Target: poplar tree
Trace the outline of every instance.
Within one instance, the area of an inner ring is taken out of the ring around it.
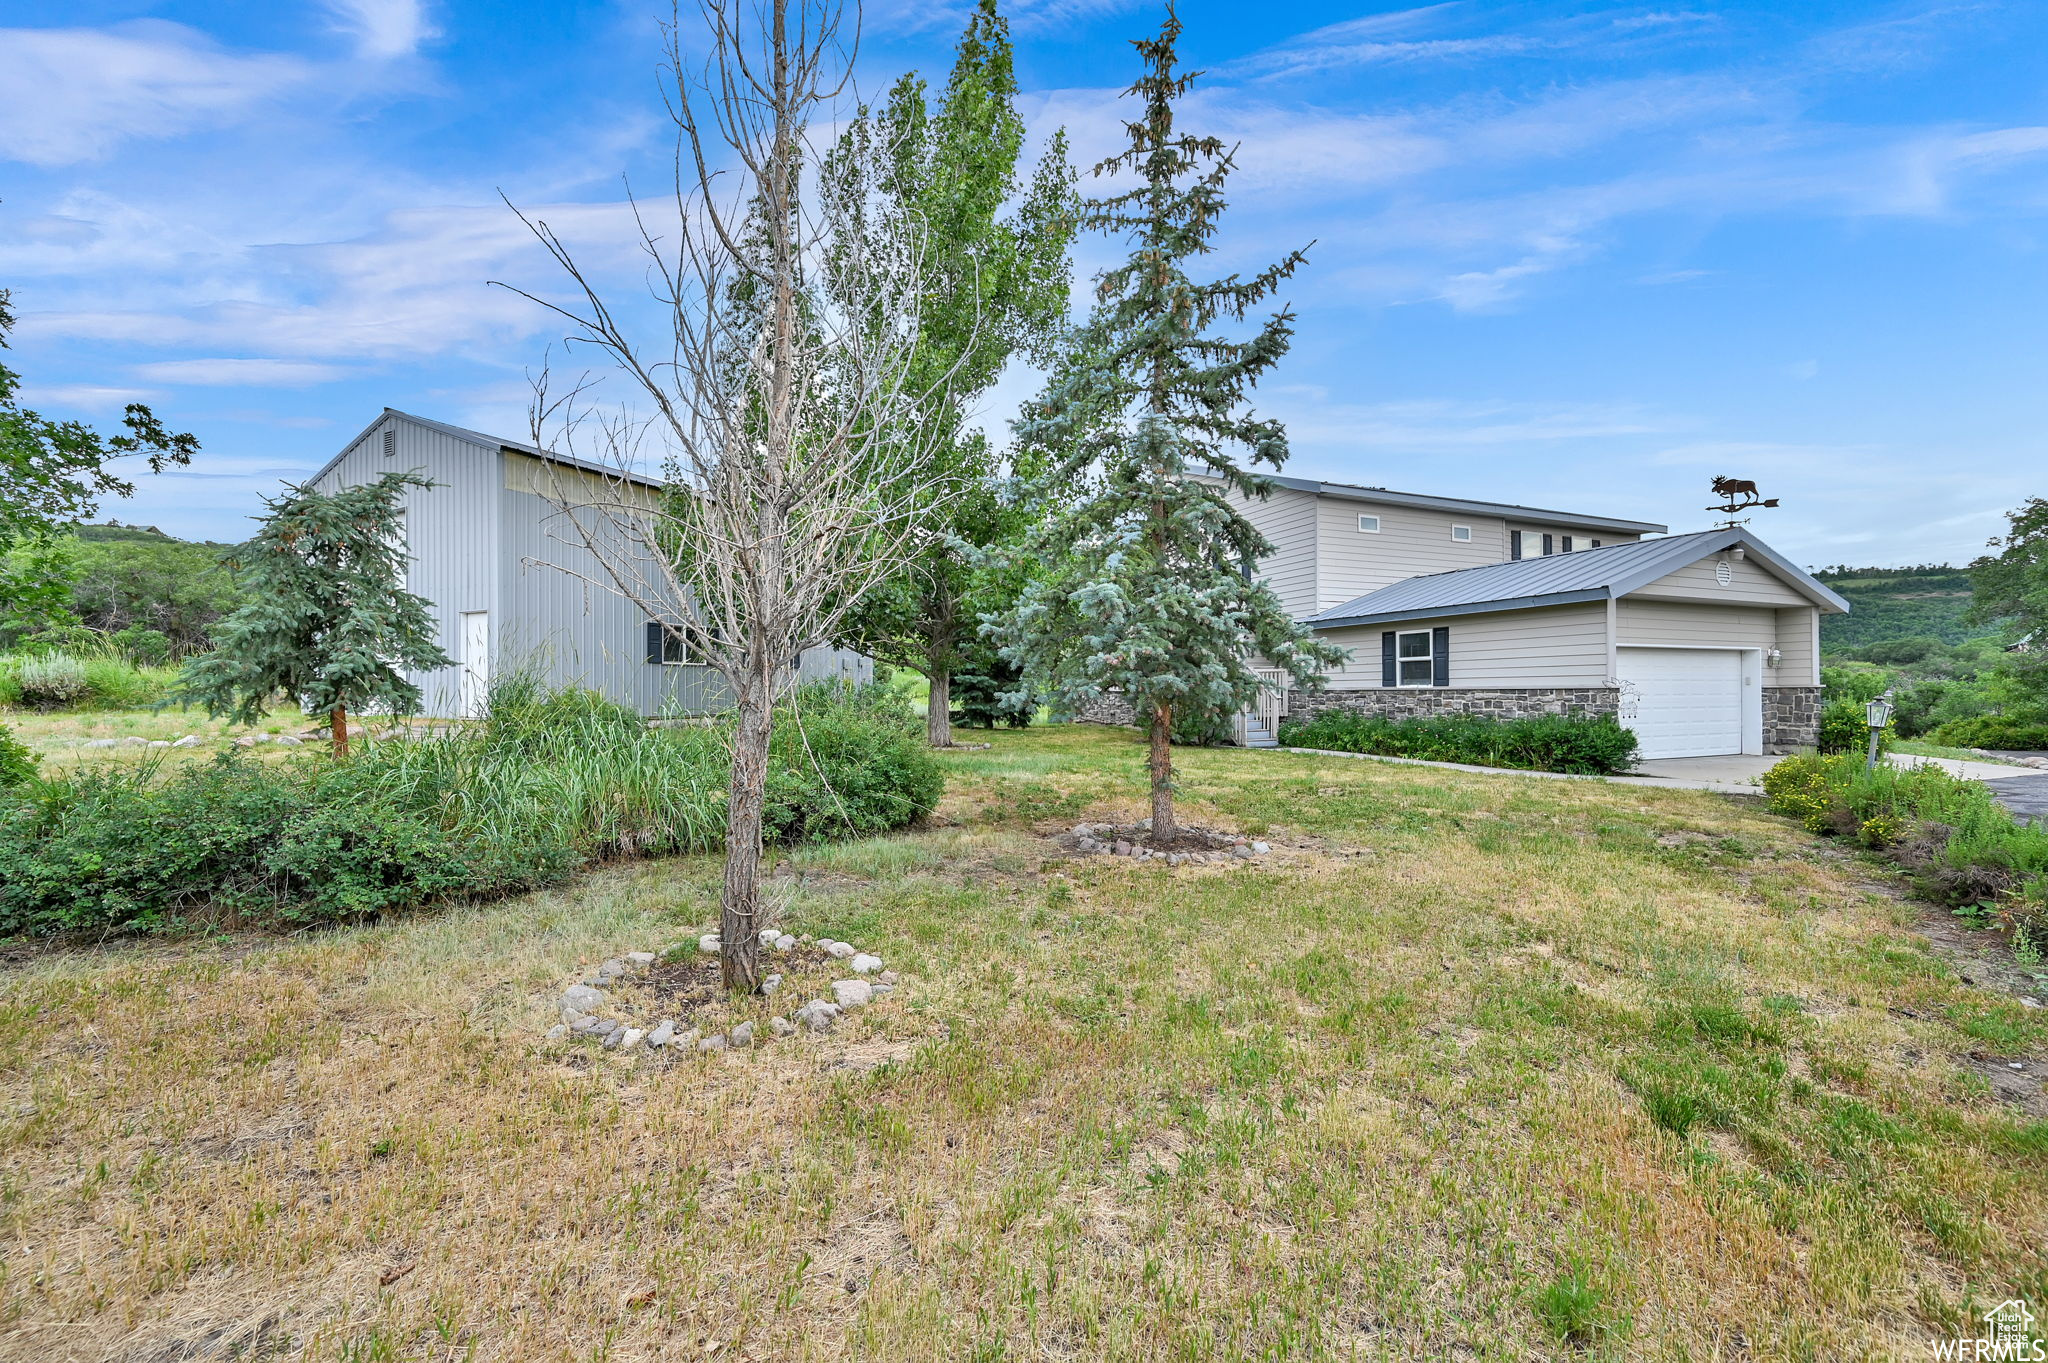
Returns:
[[[1219,140],[1177,130],[1174,109],[1200,73],[1178,71],[1175,45],[1182,27],[1171,8],[1158,38],[1133,42],[1146,71],[1126,93],[1142,102],[1139,116],[1126,124],[1130,145],[1093,168],[1096,176],[1130,174],[1133,187],[1086,203],[1080,224],[1129,241],[1128,259],[1098,276],[1091,317],[1072,336],[1045,389],[1016,424],[1020,444],[1045,452],[1051,486],[1079,488],[1070,507],[1047,523],[1031,552],[1053,566],[990,631],[1033,683],[1074,708],[1112,688],[1125,694],[1148,733],[1153,841],[1168,845],[1176,836],[1170,739],[1177,710],[1232,714],[1257,698],[1254,654],[1307,687],[1343,655],[1299,626],[1252,569],[1273,547],[1227,498],[1265,496],[1271,484],[1236,459],[1278,470],[1289,453],[1282,425],[1246,410],[1248,392],[1285,354],[1292,334],[1292,310],[1281,308],[1241,340],[1220,330],[1268,298],[1306,259],[1299,249],[1257,275],[1198,282],[1188,271],[1211,248],[1235,154]]]
[[[950,746],[951,684],[955,671],[975,665],[979,615],[1008,603],[1001,574],[984,571],[980,550],[1017,541],[1035,519],[1027,505],[1002,497],[999,463],[981,433],[966,427],[974,402],[994,384],[1016,352],[1047,363],[1067,315],[1075,204],[1064,133],[1055,134],[1027,184],[1017,173],[1026,131],[1014,107],[1017,91],[1008,27],[993,0],[981,0],[961,37],[947,85],[934,108],[915,73],[900,78],[879,110],[862,112],[844,132],[824,166],[825,184],[848,205],[841,219],[889,235],[913,235],[920,245],[918,288],[929,299],[911,355],[912,389],[931,396],[899,419],[938,440],[934,463],[943,473],[919,551],[904,570],[869,592],[849,619],[841,642],[930,679],[927,738],[934,747]]]
[[[214,627],[215,649],[186,663],[175,694],[242,723],[257,723],[280,693],[297,698],[309,713],[328,715],[334,756],[346,756],[348,714],[374,707],[399,715],[420,709],[421,692],[396,669],[428,670],[453,664],[438,646],[429,602],[403,589],[405,566],[400,499],[406,487],[431,488],[437,485],[415,472],[389,472],[372,482],[328,493],[298,486],[271,500],[257,535],[227,558],[249,602]]]

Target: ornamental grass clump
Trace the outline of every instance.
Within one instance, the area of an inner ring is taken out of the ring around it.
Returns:
[[[77,930],[159,931],[198,921],[280,926],[351,920],[417,908],[441,898],[494,896],[558,882],[583,867],[606,859],[717,850],[723,843],[729,737],[718,722],[657,728],[600,696],[516,682],[494,692],[488,717],[465,733],[433,740],[371,740],[345,760],[310,751],[272,760],[231,749],[213,764],[172,768],[158,762],[12,786],[0,793],[0,933],[44,934]],[[899,829],[929,814],[942,792],[941,771],[901,706],[851,688],[805,687],[784,703],[770,769],[768,827],[770,839],[784,845]]]

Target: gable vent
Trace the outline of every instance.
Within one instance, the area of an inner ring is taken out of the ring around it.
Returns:
[[[396,437],[395,428],[387,427],[382,433],[382,450],[385,458],[394,458],[396,453]]]

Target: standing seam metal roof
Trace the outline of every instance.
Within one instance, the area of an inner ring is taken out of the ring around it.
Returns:
[[[1714,530],[1407,578],[1310,617],[1303,622],[1320,628],[1534,607],[1623,596],[1715,552],[1741,545],[1824,611],[1847,612],[1849,603],[1743,529]]]

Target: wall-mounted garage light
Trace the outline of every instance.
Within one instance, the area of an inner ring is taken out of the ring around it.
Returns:
[[[1782,658],[1782,653],[1780,649],[1774,647],[1765,650],[1764,659],[1767,667],[1775,668],[1779,665]]]

